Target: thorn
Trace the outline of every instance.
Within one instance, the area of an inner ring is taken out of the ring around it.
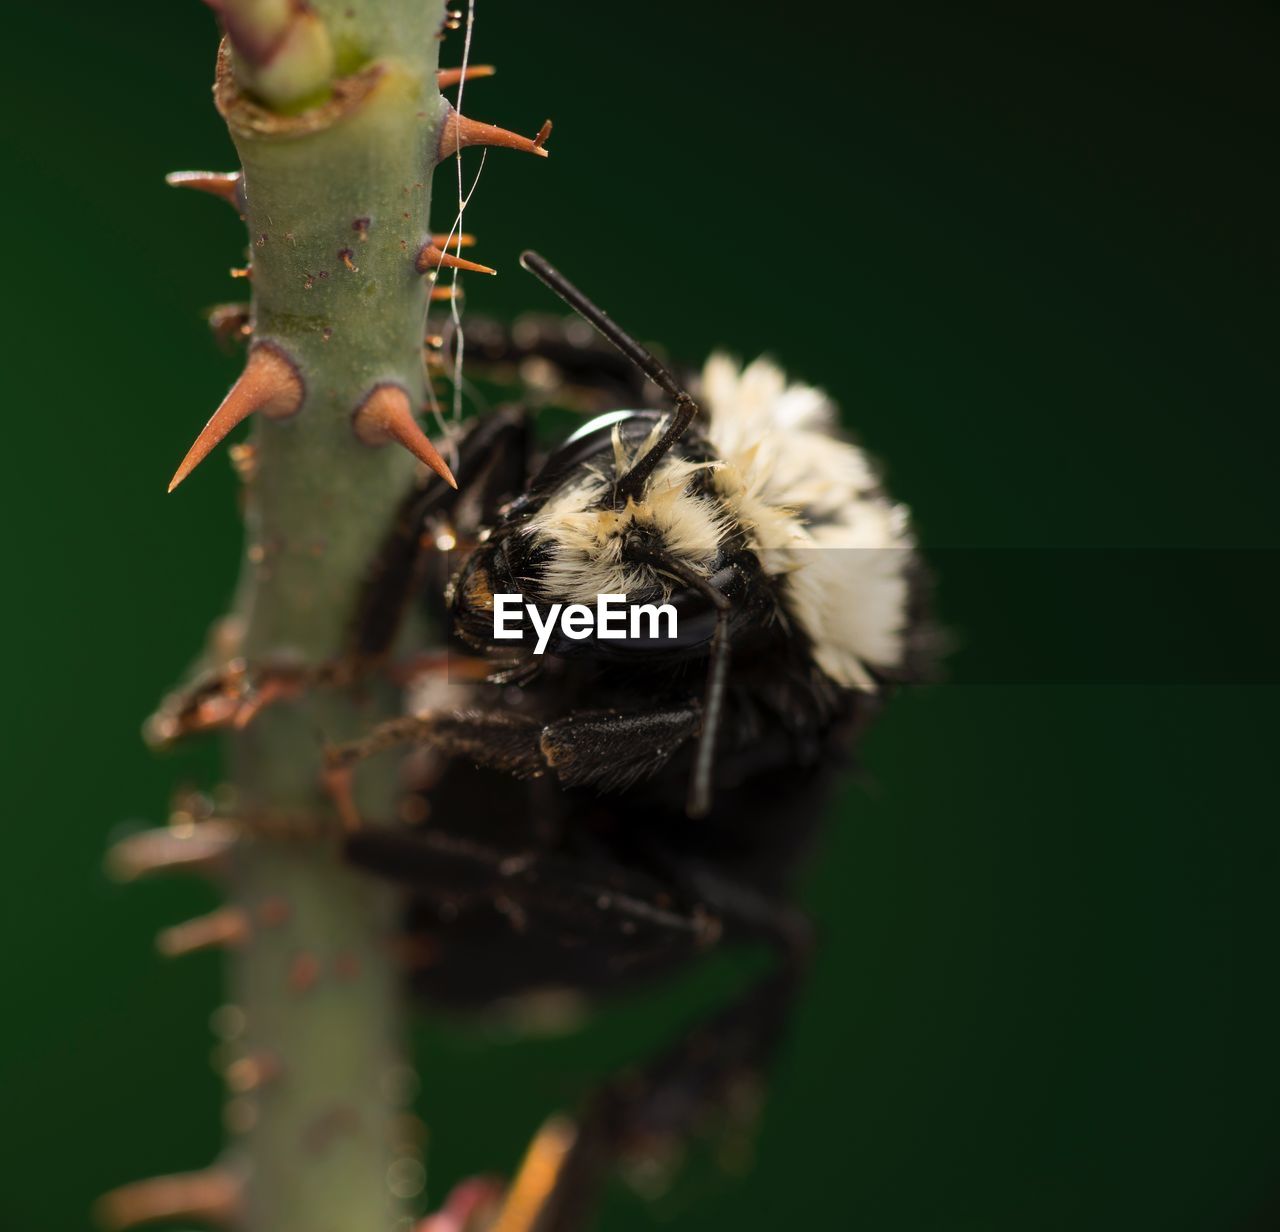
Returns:
[[[259,906],[257,912],[258,920],[263,926],[271,928],[278,927],[287,922],[292,913],[288,901],[281,896],[272,896],[264,900]]]
[[[303,399],[304,388],[296,366],[280,349],[269,343],[259,343],[251,351],[244,371],[202,430],[170,481],[167,491],[172,492],[233,428],[252,413],[259,411],[271,418],[283,418],[298,412]]]
[[[215,1167],[204,1171],[151,1178],[120,1187],[102,1196],[95,1205],[95,1214],[99,1223],[110,1232],[119,1232],[144,1224],[188,1219],[226,1227],[238,1222],[241,1212],[241,1184],[234,1174],[225,1169]]]
[[[474,246],[476,242],[475,236],[468,233],[454,232],[448,233],[431,234],[431,243],[438,247],[446,249],[451,247],[459,249]]]
[[[530,139],[500,127],[471,119],[460,114],[450,105],[441,131],[437,151],[437,162],[441,162],[461,149],[477,145],[500,146],[546,157],[549,152],[543,147],[552,127],[549,120],[545,123],[536,138]]]
[[[424,244],[418,252],[415,264],[418,273],[424,274],[442,267],[497,275],[495,269],[450,254],[435,245],[434,241]]]
[[[465,70],[461,68],[442,69],[437,72],[437,85],[440,90],[451,88],[464,81],[492,77],[496,72],[496,67],[492,65],[469,65]]]
[[[397,441],[418,459],[437,473],[456,491],[458,485],[449,467],[414,419],[408,395],[400,386],[388,383],[376,385],[357,410],[353,421],[357,436],[367,444],[376,445],[391,440]]]
[[[249,305],[240,303],[228,303],[214,306],[207,314],[207,321],[216,341],[224,351],[231,351],[233,343],[246,341],[252,337],[251,315]]]
[[[246,204],[242,190],[243,180],[241,172],[223,173],[200,171],[178,171],[167,174],[165,178],[167,184],[172,187],[188,188],[219,197],[234,207],[241,216],[245,214]]]
[[[323,786],[333,803],[344,829],[348,833],[354,833],[360,830],[363,824],[358,808],[354,801],[353,786],[354,768],[352,764],[332,760],[322,773]]]
[[[205,873],[220,871],[237,837],[233,826],[223,821],[207,821],[196,824],[187,830],[179,831],[172,827],[161,827],[130,835],[116,843],[107,852],[106,863],[108,874],[120,882],[129,882],[153,873],[169,871],[185,871]]]
[[[228,1066],[224,1075],[229,1090],[237,1094],[246,1094],[259,1089],[272,1081],[280,1075],[282,1068],[280,1061],[274,1054],[263,1052],[242,1056]]]
[[[156,938],[157,949],[165,957],[172,958],[207,949],[239,946],[247,940],[249,935],[249,924],[245,913],[237,907],[224,907],[204,915],[163,930]]]
[[[296,956],[290,967],[288,979],[290,988],[294,993],[300,995],[308,991],[316,982],[320,974],[320,964],[316,955],[308,951],[303,951]]]
[[[500,1214],[491,1226],[490,1232],[528,1232],[536,1226],[577,1136],[575,1124],[564,1116],[553,1116],[542,1127],[531,1142],[508,1192]]]
[[[429,295],[430,302],[451,302],[455,299],[461,300],[462,297],[460,293],[456,294],[452,285],[432,286]]]

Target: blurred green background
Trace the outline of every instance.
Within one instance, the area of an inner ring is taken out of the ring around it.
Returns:
[[[689,358],[722,343],[749,357],[763,350],[833,392],[936,548],[1276,546],[1277,11],[1274,5],[1171,6],[548,5],[481,0],[473,54],[501,75],[468,88],[469,111],[527,132],[555,117],[550,162],[492,154],[466,220],[502,277],[472,284],[472,309],[507,315],[548,301],[515,264],[521,246],[538,246],[637,330]],[[1194,686],[1167,683],[954,683],[901,695],[867,745],[865,776],[844,790],[804,893],[825,938],[821,958],[780,1063],[749,1175],[723,1179],[705,1151],[655,1208],[616,1186],[603,1226],[762,1229],[1263,1229],[1280,1227],[1280,1018],[1276,1003],[1275,688]],[[216,958],[162,964],[150,946],[156,928],[211,906],[211,891],[182,882],[115,888],[99,872],[103,845],[122,822],[162,819],[174,783],[212,780],[212,747],[157,761],[143,750],[137,728],[225,602],[239,550],[230,467],[218,459],[169,499],[164,481],[235,371],[208,338],[200,310],[235,295],[243,232],[222,204],[164,189],[167,169],[231,166],[229,143],[208,97],[216,33],[197,0],[8,5],[3,142],[7,473],[5,995],[0,1077],[8,1126],[0,1225],[31,1230],[84,1228],[93,1195],[134,1176],[201,1165],[218,1148],[220,1098],[206,1021],[220,994]],[[749,965],[731,959],[659,993],[609,1008],[583,1035],[520,1041],[430,1022],[419,1029],[433,1197],[466,1172],[510,1169],[540,1118],[740,983]],[[1011,622],[999,588],[968,587],[943,552],[938,604],[965,647],[991,630],[1042,660],[1108,620],[1109,593],[1035,605]],[[1234,653],[1246,680],[1257,649],[1189,558],[1183,593],[1149,595],[1150,624],[1176,636],[1194,605],[1201,626],[1183,649]],[[1263,568],[1239,590],[1262,605],[1275,578]],[[452,191],[441,176],[434,220],[448,226]]]

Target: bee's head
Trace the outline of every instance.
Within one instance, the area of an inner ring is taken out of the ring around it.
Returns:
[[[687,648],[706,643],[714,621],[695,615],[708,606],[697,583],[720,572],[734,528],[711,481],[715,462],[702,435],[693,432],[679,441],[669,440],[671,416],[651,411],[623,411],[604,414],[583,427],[551,455],[525,491],[508,509],[467,560],[452,584],[452,608],[456,631],[475,646],[502,645],[494,637],[494,594],[519,594],[545,612],[557,605],[581,604],[594,608],[600,595],[625,595],[627,604],[671,603],[680,613],[678,642]]]

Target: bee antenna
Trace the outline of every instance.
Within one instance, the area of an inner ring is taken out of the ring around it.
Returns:
[[[666,367],[645,347],[615,323],[606,312],[594,303],[538,253],[526,249],[520,256],[521,267],[532,273],[629,359],[673,400],[676,414],[660,439],[617,480],[614,491],[614,504],[624,505],[629,497],[641,495],[650,476],[658,463],[684,434],[698,411],[697,403]]]

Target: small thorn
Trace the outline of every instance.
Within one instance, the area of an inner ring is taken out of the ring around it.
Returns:
[[[443,249],[454,248],[458,249],[475,246],[476,237],[470,233],[453,232],[447,233],[431,234],[431,244]]]
[[[170,173],[164,178],[170,187],[188,188],[219,197],[234,207],[242,217],[245,212],[245,202],[242,189],[243,179],[240,172],[228,173],[220,173],[201,171],[180,171]]]
[[[270,896],[258,905],[257,916],[259,923],[268,928],[278,927],[287,922],[292,913],[290,906],[287,900],[279,896]]]
[[[565,1116],[553,1116],[542,1127],[531,1142],[508,1192],[500,1214],[491,1226],[490,1232],[526,1232],[536,1226],[577,1136],[576,1125]]]
[[[157,949],[165,957],[172,958],[207,949],[236,947],[244,943],[249,937],[249,924],[245,913],[237,907],[226,907],[163,930],[156,938]]]
[[[251,313],[249,305],[240,303],[219,304],[208,311],[207,320],[215,339],[223,350],[230,351],[233,343],[244,342],[252,337]]]
[[[259,1052],[240,1057],[228,1066],[224,1075],[229,1090],[236,1094],[246,1094],[260,1089],[278,1077],[282,1070],[281,1062],[273,1053]]]
[[[297,955],[291,964],[288,977],[290,989],[296,994],[300,995],[308,991],[318,980],[320,973],[320,964],[316,955],[308,951],[303,951]]]
[[[442,267],[496,275],[495,269],[447,253],[432,242],[423,245],[417,255],[415,266],[419,273],[425,273]]]
[[[339,761],[334,757],[326,767],[322,774],[324,789],[330,797],[344,829],[348,833],[356,833],[364,825],[354,798],[353,782],[354,776],[354,765]]]
[[[462,300],[461,289],[456,292],[453,286],[448,284],[433,286],[430,291],[429,298],[431,302],[451,302],[456,299]]]
[[[211,1168],[205,1171],[157,1177],[125,1185],[102,1196],[95,1205],[95,1214],[99,1223],[110,1232],[122,1232],[126,1229],[149,1223],[193,1220],[218,1226],[228,1226],[238,1222],[241,1212],[241,1183],[232,1172],[219,1168]]]
[[[259,411],[271,418],[283,418],[298,412],[303,399],[303,384],[295,364],[273,344],[261,343],[252,348],[244,371],[202,430],[175,473],[168,487],[171,493],[232,429],[251,414]]]
[[[442,69],[437,72],[437,79],[438,89],[443,90],[450,88],[464,81],[492,77],[496,72],[496,67],[492,65],[469,65],[466,69],[458,68]]]
[[[544,157],[548,154],[544,144],[551,131],[550,121],[545,123],[536,138],[530,139],[500,127],[482,122],[463,116],[450,106],[441,130],[437,151],[437,161],[443,161],[461,149],[477,145],[498,146],[535,154]]]
[[[419,460],[437,473],[456,491],[458,485],[449,467],[414,419],[408,395],[401,386],[385,383],[375,387],[357,410],[353,421],[356,433],[367,444],[376,445],[391,440],[397,441]]]
[[[219,871],[225,866],[226,858],[236,841],[236,832],[233,826],[224,821],[207,821],[196,824],[188,830],[178,830],[172,827],[157,828],[130,835],[114,844],[107,853],[106,864],[109,875],[122,882],[129,882],[153,873],[171,871],[186,871],[208,873]]]

